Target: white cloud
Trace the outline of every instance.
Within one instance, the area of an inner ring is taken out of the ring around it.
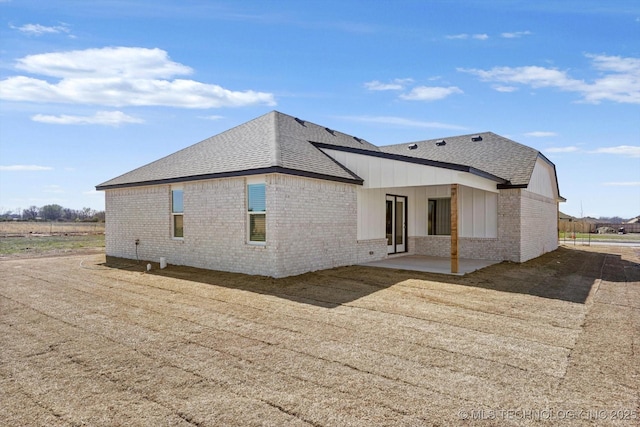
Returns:
[[[361,122],[410,127],[426,128],[449,129],[458,130],[466,128],[461,126],[435,122],[422,121],[392,116],[341,116],[340,118],[347,120]]]
[[[524,134],[525,136],[536,137],[550,137],[557,136],[557,132],[541,131],[532,131],[534,132],[529,132]]]
[[[609,182],[603,183],[603,185],[608,186],[639,186],[640,188],[640,181],[634,181],[636,182],[631,181],[633,182]]]
[[[0,166],[0,171],[39,171],[50,170],[54,169],[52,167],[33,165],[8,165],[4,166]]]
[[[465,40],[471,38],[478,40],[486,40],[490,37],[488,35],[483,33],[481,34],[472,34],[472,35],[465,33],[460,33],[462,34],[449,35],[445,36],[446,39],[455,40]]]
[[[57,116],[38,114],[32,117],[33,121],[52,124],[73,125],[82,125],[91,124],[117,126],[127,123],[143,123],[143,120],[126,114],[120,111],[100,111],[92,116],[83,116],[61,115]]]
[[[518,88],[514,86],[494,85],[493,88],[494,89],[499,92],[507,93],[514,92],[518,90]]]
[[[165,50],[131,47],[107,47],[107,48],[32,55],[17,60],[16,68],[29,73],[61,79],[54,81],[24,76],[12,76],[0,82],[0,100],[101,105],[114,107],[131,106],[165,106],[187,108],[202,108],[235,107],[259,104],[276,105],[273,94],[253,91],[232,91],[219,86],[186,79],[168,80],[175,76],[192,74],[193,70],[189,67],[172,61]]]
[[[640,146],[631,146],[623,145],[621,146],[609,147],[605,147],[599,148],[589,152],[595,154],[611,154],[627,156],[637,158],[635,157],[640,157]]]
[[[523,36],[529,35],[533,34],[529,31],[519,31],[515,32],[505,32],[501,34],[501,37],[506,38],[519,38]]]
[[[224,119],[224,116],[218,115],[210,115],[208,116],[198,116],[198,118],[203,119],[210,120],[214,121]]]
[[[487,70],[458,68],[459,71],[475,75],[484,81],[506,84],[519,84],[539,88],[549,87],[580,94],[585,102],[596,103],[606,100],[622,103],[640,104],[640,58],[625,58],[617,56],[595,55],[587,55],[592,61],[593,66],[603,76],[591,82],[588,82],[570,77],[566,71],[536,66],[512,67],[497,67]]]
[[[552,147],[542,150],[549,153],[568,153],[575,152],[579,151],[579,148],[575,146],[568,146],[564,147]]]
[[[469,35],[465,33],[461,33],[463,34],[449,35],[445,36],[445,38],[455,40],[461,40],[468,39],[469,37]]]
[[[609,100],[622,103],[631,103],[640,104],[640,58],[625,58],[618,56],[592,55],[586,55],[593,60],[594,67],[601,72],[607,73],[586,88],[585,93],[585,99],[587,102],[598,103],[603,100]]]
[[[406,78],[402,79],[395,79],[388,83],[383,83],[379,81],[375,80],[370,82],[365,82],[364,85],[368,90],[376,91],[397,90],[401,90],[405,88],[409,84],[413,83],[414,80],[410,78]]]
[[[568,89],[572,87],[578,88],[585,84],[584,82],[571,79],[567,76],[565,72],[537,66],[526,66],[522,67],[495,67],[489,70],[471,69],[466,69],[458,68],[458,71],[469,73],[477,76],[484,81],[494,81],[506,83],[515,83],[532,86],[536,88],[541,87],[559,87]]]
[[[460,94],[464,92],[457,87],[453,86],[447,87],[437,87],[419,86],[412,89],[409,93],[400,95],[400,98],[405,100],[426,101],[431,101],[443,99],[453,94]]]
[[[131,47],[106,47],[106,48],[39,54],[27,56],[18,60],[15,68],[34,74],[63,78],[133,78],[137,79],[168,78],[178,75],[187,75],[194,72],[190,67],[171,61],[167,52],[157,48],[152,49]]]
[[[10,28],[15,29],[21,32],[31,35],[39,36],[45,34],[70,33],[70,30],[66,24],[63,24],[55,26],[46,26],[38,24],[26,24],[18,27],[11,25],[10,24]]]

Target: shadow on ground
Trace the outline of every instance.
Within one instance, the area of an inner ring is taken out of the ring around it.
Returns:
[[[597,279],[615,282],[640,281],[640,264],[625,260],[619,255],[560,247],[555,251],[521,264],[503,262],[463,276],[457,276],[360,266],[341,267],[280,279],[215,271],[183,266],[172,266],[160,271],[158,263],[152,263],[150,274],[273,296],[302,303],[328,308],[334,308],[354,301],[407,280],[423,281],[481,288],[503,292],[516,293],[583,304]],[[105,266],[143,272],[148,261],[138,262],[108,256]]]

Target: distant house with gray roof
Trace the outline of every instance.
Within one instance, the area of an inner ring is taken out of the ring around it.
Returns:
[[[555,166],[538,151],[490,132],[379,147],[356,137],[274,111],[96,186],[106,192],[106,256],[155,260],[164,257],[168,263],[226,271],[281,277],[322,269],[367,262],[405,254],[417,254],[450,257],[455,272],[458,257],[523,262],[557,248],[558,203],[565,200],[559,194]]]

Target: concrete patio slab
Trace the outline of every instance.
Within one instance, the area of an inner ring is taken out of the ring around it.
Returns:
[[[361,264],[360,265],[366,266],[405,270],[427,272],[454,275],[463,275],[486,267],[501,262],[499,261],[487,260],[459,259],[459,273],[451,273],[451,262],[449,258],[445,257],[440,257],[417,255],[404,255],[402,256],[392,257],[382,260]]]

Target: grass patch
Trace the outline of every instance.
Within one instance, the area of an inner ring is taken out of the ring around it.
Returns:
[[[64,252],[87,248],[104,248],[105,244],[105,238],[104,234],[99,234],[95,235],[59,236],[39,236],[17,237],[0,237],[0,255],[11,255],[25,253],[35,253],[37,254],[51,252]]]

